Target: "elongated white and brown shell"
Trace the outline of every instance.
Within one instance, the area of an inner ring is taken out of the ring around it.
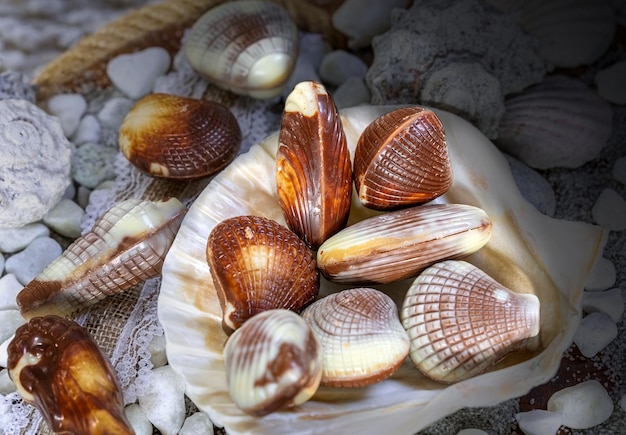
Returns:
[[[133,165],[150,176],[177,179],[190,179],[206,177],[214,174],[230,163],[237,153],[241,145],[242,135],[237,119],[227,107],[216,102],[160,93],[152,93],[138,100],[125,117],[119,131],[118,141],[120,150]]]
[[[27,318],[49,314],[64,316],[85,307],[92,305],[110,295],[126,290],[143,281],[160,274],[164,258],[172,243],[186,211],[184,205],[176,198],[159,201],[138,200],[132,199],[123,201],[113,206],[96,222],[92,230],[75,240],[59,257],[54,260],[34,279],[21,290],[17,297],[17,303],[23,316]]]
[[[359,198],[366,207],[382,210],[390,210],[425,203],[445,193],[452,183],[452,172],[445,137],[444,127],[435,113],[422,107],[414,106],[395,109],[377,118],[363,130],[356,145],[354,159],[354,179]]]
[[[286,99],[281,123],[276,163],[276,180],[279,203],[290,228],[304,240],[311,248],[316,249],[331,235],[343,228],[347,221],[351,203],[352,185],[352,170],[349,152],[342,124],[333,100],[321,84],[311,81],[298,83]]]
[[[245,412],[257,416],[263,416],[278,410],[301,404],[311,398],[317,390],[322,376],[322,350],[318,341],[308,324],[297,314],[289,310],[277,309],[260,313],[251,318],[230,336],[224,349],[224,361],[229,393],[234,403]]]
[[[540,301],[534,294],[520,294],[506,288],[475,266],[463,261],[450,260],[435,264],[420,274],[408,289],[401,311],[401,318],[411,340],[410,360],[427,376],[440,382],[451,383],[467,379],[483,372],[512,351],[534,350],[539,342],[530,338],[538,336],[540,325]]]
[[[491,238],[491,221],[485,212],[477,207],[461,204],[426,204],[371,217],[345,228],[330,238],[319,247],[317,254],[317,263],[321,272],[332,281],[343,283],[387,283],[416,276],[421,270],[438,261],[466,256],[482,248]]]
[[[249,95],[255,98],[269,98],[278,95],[285,85],[294,67],[298,49],[298,29],[288,12],[280,6],[269,1],[249,0],[242,0],[224,3],[209,10],[192,26],[184,46],[184,53],[191,66],[218,86],[238,94]]]
[[[206,248],[206,256],[223,312],[223,327],[227,334],[238,328],[249,318],[263,311],[271,309],[288,309],[294,311],[299,311],[314,300],[319,290],[319,278],[313,254],[299,237],[286,227],[270,219],[257,216],[237,216],[226,219],[215,226],[209,235]]]
[[[115,372],[109,361],[86,330],[75,322],[53,315],[33,319],[18,328],[14,338],[8,345],[8,371],[21,397],[39,410],[49,427],[56,433],[71,433],[91,435],[110,433],[125,435],[135,434],[124,413],[124,405],[121,388]]]
[[[354,288],[332,294],[313,303],[302,312],[302,317],[311,327],[321,344],[323,351],[323,366],[321,383],[328,386],[341,387],[359,387],[375,383],[392,375],[404,361],[409,351],[409,339],[399,320],[397,306],[390,297],[380,291],[370,288]]]

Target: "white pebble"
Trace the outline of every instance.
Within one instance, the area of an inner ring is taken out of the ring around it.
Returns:
[[[87,103],[84,97],[79,94],[59,94],[52,97],[48,100],[48,111],[59,119],[64,133],[68,138],[72,136],[78,127],[81,119],[87,108]]]
[[[110,60],[107,66],[107,75],[115,86],[131,98],[136,99],[140,98],[150,93],[157,78],[165,73],[169,68],[171,60],[168,52],[163,47],[149,47],[149,48],[130,54],[121,54]]]
[[[197,412],[187,418],[186,419],[178,435],[194,435],[198,434],[209,435],[213,435],[214,433],[213,424],[209,417],[206,413],[202,412]]]
[[[0,278],[0,310],[9,309],[17,309],[16,298],[18,293],[23,289],[23,285],[18,281],[14,274],[6,274]]]
[[[371,95],[363,79],[358,77],[354,77],[347,80],[338,87],[336,89],[332,94],[335,104],[339,109],[343,108],[356,106],[369,103]]]
[[[622,183],[626,185],[626,156],[617,159],[613,165],[612,174],[615,179]]]
[[[560,413],[537,409],[530,411],[517,413],[515,416],[520,428],[525,435],[555,435],[562,424],[563,417]]]
[[[124,411],[127,418],[136,435],[151,435],[153,432],[153,427],[152,425],[141,408],[138,404],[134,403],[129,405],[125,407]]]
[[[150,360],[154,368],[158,368],[167,364],[166,345],[165,335],[155,335],[152,339],[147,348],[147,349],[150,354]]]
[[[616,190],[609,188],[605,188],[601,193],[592,208],[592,215],[595,222],[608,228],[613,231],[621,231],[626,229],[626,201]]]
[[[134,106],[134,101],[130,99],[122,97],[114,97],[107,100],[96,116],[101,125],[101,126],[113,129],[118,130],[123,120],[129,111]]]
[[[0,394],[6,395],[16,391],[16,387],[10,377],[7,369],[2,369],[0,372]]]
[[[28,284],[34,278],[53,260],[62,254],[62,249],[58,242],[49,237],[41,237],[36,239],[23,250],[7,259],[5,267],[6,272],[14,274],[18,281],[24,285]]]
[[[592,292],[584,291],[582,298],[582,308],[586,313],[599,312],[606,313],[616,324],[620,319],[624,311],[624,301],[621,289],[616,287],[608,290],[597,292]]]
[[[598,72],[595,77],[595,81],[597,88],[599,94],[611,103],[622,105],[626,104],[626,88],[624,85],[624,79],[626,76],[626,61],[622,60]]]
[[[368,68],[361,58],[351,53],[344,50],[333,50],[326,54],[322,60],[319,69],[320,78],[327,84],[335,86],[339,86],[351,77],[356,77],[364,79],[367,72]]]
[[[5,342],[0,342],[0,367],[7,367],[8,361],[8,346],[13,339],[14,336],[11,336],[11,337],[4,341]]]
[[[48,228],[43,223],[31,223],[18,228],[10,229],[0,229],[0,252],[9,253],[14,253],[24,249],[27,246],[36,238],[41,237],[49,236],[50,232]]]
[[[0,277],[3,274],[5,261],[4,254],[3,256],[0,252]]]
[[[599,312],[593,312],[584,317],[578,327],[574,336],[574,342],[578,347],[580,351],[585,357],[590,358],[594,356],[616,338],[618,333],[617,327],[615,323],[607,314]]]
[[[616,281],[616,270],[614,265],[611,261],[604,257],[599,257],[593,267],[586,279],[584,285],[584,289],[591,291],[600,291],[605,290],[613,286]]]
[[[175,435],[181,428],[185,418],[185,407],[184,392],[185,390],[184,379],[178,374],[168,365],[151,370],[152,376],[144,394],[139,397],[139,405],[153,425],[165,435]]]
[[[589,380],[570,387],[568,387],[554,393],[550,398],[547,405],[547,410],[561,413],[563,417],[563,424],[568,427],[574,429],[586,429],[597,425],[605,421],[611,416],[614,406],[612,401],[604,387],[597,380]]]
[[[85,143],[92,142],[99,142],[100,138],[100,123],[96,117],[91,114],[87,114],[81,119],[76,131],[72,137],[72,142],[76,145],[81,145]]]
[[[14,335],[16,329],[20,326],[25,323],[25,320],[18,310],[8,309],[10,310],[0,310],[0,342],[3,342],[8,339]]]
[[[43,218],[43,222],[54,231],[63,236],[74,239],[81,235],[81,224],[84,214],[84,210],[76,203],[69,199],[62,199],[59,203],[48,212]]]

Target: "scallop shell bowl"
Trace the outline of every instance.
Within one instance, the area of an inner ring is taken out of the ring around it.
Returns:
[[[407,360],[390,378],[370,386],[355,388],[320,387],[312,398],[299,406],[258,418],[246,414],[233,403],[228,392],[223,352],[227,337],[222,328],[222,313],[205,254],[207,238],[213,227],[222,220],[237,215],[261,215],[286,225],[277,197],[274,176],[278,134],[274,134],[241,155],[211,181],[190,208],[163,265],[158,315],[165,332],[169,363],[186,381],[186,393],[200,409],[206,412],[217,426],[224,426],[228,433],[278,434],[283,433],[414,433],[463,407],[495,405],[502,401],[523,395],[535,386],[546,382],[556,373],[563,353],[571,344],[581,316],[580,302],[585,278],[602,252],[608,234],[603,228],[585,223],[560,220],[543,215],[521,196],[505,159],[493,144],[466,120],[444,111],[433,109],[444,124],[453,173],[453,182],[449,190],[435,201],[446,203],[464,203],[482,208],[491,217],[493,228],[492,237],[485,247],[465,259],[513,291],[536,294],[541,303],[540,347],[535,353],[511,354],[485,373],[448,386],[428,379]],[[395,108],[388,106],[361,106],[341,111],[341,116],[352,158],[360,132],[376,118]],[[401,305],[411,279],[379,287]],[[348,225],[378,212],[367,210],[353,199]],[[322,279],[320,297],[345,288]]]

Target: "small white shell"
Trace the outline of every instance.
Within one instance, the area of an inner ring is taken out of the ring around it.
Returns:
[[[184,46],[184,53],[191,66],[217,85],[238,94],[249,95],[256,98],[269,98],[280,94],[294,67],[298,49],[298,29],[288,12],[280,6],[271,2],[254,0],[243,0],[225,3],[210,9],[192,26]]]

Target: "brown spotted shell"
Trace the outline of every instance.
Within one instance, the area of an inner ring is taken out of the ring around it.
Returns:
[[[520,294],[507,289],[477,267],[464,261],[450,260],[435,264],[422,272],[415,280],[407,291],[401,311],[402,324],[407,331],[411,340],[410,359],[426,376],[441,382],[451,383],[467,379],[483,372],[512,351],[534,350],[539,341],[530,339],[538,336],[540,324],[540,301],[534,294]]]
[[[359,199],[367,207],[380,210],[390,210],[425,203],[445,193],[451,185],[452,174],[443,125],[435,113],[426,108],[414,106],[395,109],[377,118],[364,129],[360,136],[356,146],[354,158],[354,179]]]
[[[240,148],[242,136],[238,121],[227,107],[215,102],[160,93],[154,93],[146,96],[137,101],[125,117],[119,131],[119,149],[132,164],[142,171],[152,176],[176,179],[192,179],[210,176],[222,169],[234,158]]]
[[[208,236],[206,254],[212,277],[223,310],[223,327],[226,332],[231,332],[239,327],[249,318],[263,311],[280,308],[298,311],[313,301],[319,290],[319,278],[313,254],[299,237],[286,227],[270,219],[257,216],[236,216],[225,220],[216,225]]]
[[[409,351],[409,339],[399,320],[397,306],[389,296],[373,288],[354,288],[332,294],[313,303],[302,312],[302,317],[311,327],[321,344],[323,351],[323,367],[321,384],[329,386],[340,387],[359,387],[378,382],[392,375],[404,361]]]
[[[279,135],[279,142],[276,160],[276,180],[279,203],[290,228],[304,240],[314,250],[329,237],[345,226],[350,208],[352,189],[352,171],[350,157],[341,120],[331,97],[320,83],[307,81],[299,83],[286,99]]]

